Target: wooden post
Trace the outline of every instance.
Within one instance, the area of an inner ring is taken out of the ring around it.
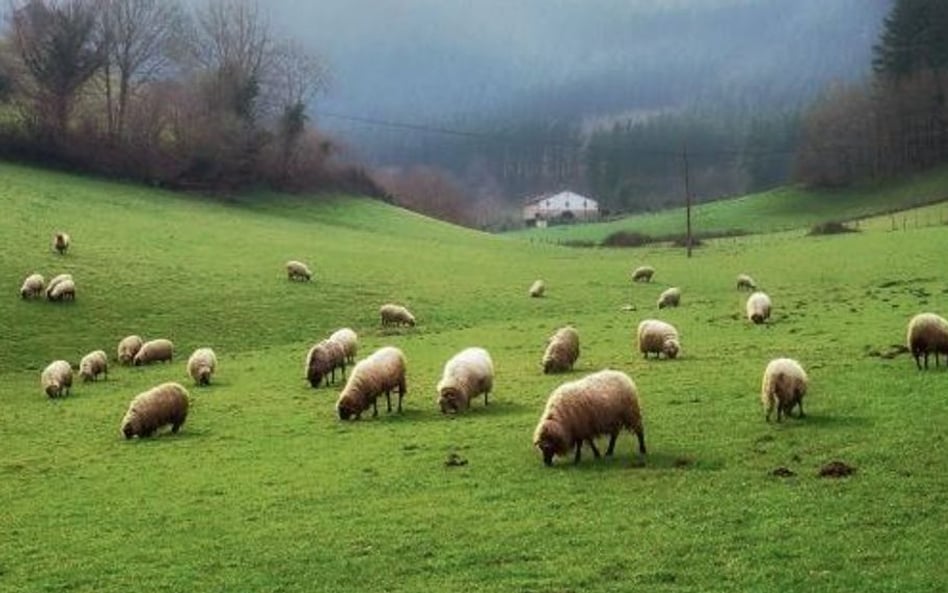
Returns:
[[[684,180],[686,203],[686,238],[687,256],[689,259],[692,255],[692,246],[693,242],[692,235],[691,212],[692,199],[690,189],[690,184],[689,163],[687,149],[687,145],[683,144],[682,156],[683,160]]]

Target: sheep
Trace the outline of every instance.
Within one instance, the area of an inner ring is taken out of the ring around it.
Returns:
[[[416,322],[415,318],[412,313],[402,306],[394,304],[385,304],[380,307],[379,312],[382,326],[395,325],[403,325],[414,326]]]
[[[43,294],[45,282],[43,276],[37,273],[33,273],[25,279],[20,290],[21,299],[36,298]]]
[[[772,305],[769,297],[766,293],[760,292],[754,292],[749,297],[746,303],[746,315],[749,320],[756,324],[762,324],[770,317]]]
[[[164,339],[155,339],[144,343],[135,355],[133,361],[135,366],[157,362],[172,361],[173,355],[173,344],[170,340]]]
[[[406,392],[406,362],[403,353],[397,348],[389,346],[381,348],[368,357],[358,362],[352,371],[346,384],[339,396],[336,406],[340,420],[357,419],[370,405],[373,409],[373,417],[378,416],[377,399],[384,392],[391,413],[391,390],[398,388],[398,413],[402,412],[402,400]]]
[[[646,454],[643,425],[637,389],[630,377],[624,373],[612,370],[603,370],[576,381],[564,383],[554,390],[550,396],[533,436],[533,443],[542,453],[545,466],[551,466],[555,455],[565,455],[575,446],[574,464],[580,461],[583,441],[587,442],[596,458],[601,457],[593,439],[601,435],[609,434],[611,438],[605,455],[612,456],[620,429],[625,428],[636,434],[640,458]]]
[[[748,290],[755,291],[757,290],[757,286],[753,279],[749,275],[741,273],[737,277],[737,281],[736,285],[738,290]]]
[[[75,300],[75,293],[76,289],[74,281],[71,279],[66,279],[59,282],[48,291],[47,296],[49,301],[56,302],[64,301],[68,300],[73,301]]]
[[[211,348],[203,347],[195,350],[189,358],[187,364],[188,373],[197,385],[209,385],[211,377],[216,370],[217,360],[215,353]]]
[[[53,249],[63,256],[70,246],[70,235],[64,232],[57,232],[53,234],[52,245]]]
[[[545,284],[542,279],[537,279],[531,286],[529,290],[529,296],[535,298],[539,298],[543,296],[545,291]]]
[[[85,382],[92,381],[97,381],[98,374],[104,374],[106,379],[108,379],[108,360],[105,351],[101,350],[96,350],[88,354],[81,359],[79,370],[80,375]]]
[[[189,410],[189,394],[185,388],[177,383],[169,382],[157,386],[139,394],[132,400],[121,424],[121,431],[127,440],[136,435],[140,438],[149,437],[160,428],[167,424],[171,424],[171,432],[176,433],[185,421]]]
[[[484,349],[474,347],[465,349],[450,359],[444,366],[442,377],[436,387],[439,397],[439,405],[443,415],[449,411],[458,412],[469,408],[471,399],[483,393],[485,406],[488,405],[488,398],[493,386],[494,369],[492,360],[488,352]]]
[[[117,359],[121,364],[128,365],[132,363],[135,356],[142,347],[143,341],[141,337],[137,335],[129,335],[121,340],[117,347]]]
[[[807,391],[808,381],[806,373],[797,361],[787,358],[779,358],[770,361],[765,370],[763,376],[761,391],[761,400],[766,411],[765,416],[766,421],[770,422],[771,414],[776,406],[777,412],[777,422],[781,421],[784,414],[790,416],[795,405],[799,407],[799,419],[804,416],[802,400]]]
[[[924,368],[928,369],[928,353],[934,353],[936,367],[939,363],[938,358],[939,353],[945,354],[948,362],[948,320],[934,313],[921,313],[913,317],[908,324],[907,335],[907,345],[916,362],[918,369],[922,369],[921,359],[924,355]]]
[[[659,320],[648,319],[643,321],[638,325],[637,338],[639,350],[647,359],[650,352],[655,354],[659,359],[663,352],[668,359],[675,359],[681,350],[678,332],[674,326]]]
[[[678,307],[680,303],[681,293],[680,288],[674,287],[667,289],[660,294],[657,303],[658,308],[661,309],[668,307]]]
[[[650,266],[644,265],[646,266],[640,266],[636,268],[632,271],[632,278],[633,282],[650,282],[655,272],[654,268]]]
[[[54,398],[69,394],[73,379],[73,372],[70,363],[64,360],[58,360],[49,364],[41,373],[41,387],[49,398]]]
[[[548,341],[546,349],[543,356],[542,363],[544,374],[548,374],[572,370],[574,363],[578,359],[580,352],[579,336],[574,328],[567,326],[559,329]]]
[[[326,339],[320,342],[309,349],[305,359],[305,375],[313,388],[318,388],[324,377],[327,386],[335,382],[335,369],[341,367],[343,378],[345,378],[346,360],[345,349],[338,342]]]
[[[286,263],[286,268],[288,279],[291,281],[311,281],[312,273],[307,265],[298,261],[292,260],[287,262]]]
[[[328,339],[341,345],[346,357],[346,361],[350,364],[354,363],[358,348],[358,337],[355,331],[349,328],[342,328],[331,334]]]
[[[45,292],[47,299],[51,298],[50,296],[55,287],[60,283],[66,281],[73,281],[73,278],[71,274],[66,273],[64,274],[60,274],[52,278],[46,286]]]

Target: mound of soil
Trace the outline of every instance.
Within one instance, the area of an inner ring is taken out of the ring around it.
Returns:
[[[856,472],[856,468],[841,461],[833,461],[824,465],[819,472],[819,477],[839,478],[849,476]]]
[[[450,453],[444,463],[445,466],[450,467],[455,467],[467,465],[468,460],[459,456],[459,455],[455,453]]]
[[[773,476],[786,478],[788,477],[792,477],[796,475],[796,473],[786,467],[781,466],[774,469],[771,473]]]

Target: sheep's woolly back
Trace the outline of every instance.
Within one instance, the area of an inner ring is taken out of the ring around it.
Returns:
[[[542,297],[545,291],[545,284],[543,280],[537,279],[531,286],[529,290],[529,295],[532,297]]]
[[[345,351],[342,345],[337,342],[328,339],[322,341],[311,347],[306,356],[304,374],[314,388],[318,387],[323,378],[330,374],[334,377],[334,370],[341,367],[344,372],[346,361]],[[329,384],[329,378],[325,381]]]
[[[400,305],[388,303],[381,306],[379,310],[382,325],[399,325],[403,324],[411,326],[414,326],[416,322],[412,313],[406,308]]]
[[[143,344],[143,341],[141,337],[137,335],[129,335],[121,340],[117,347],[117,359],[123,364],[128,364],[132,362],[135,356],[141,348]]]
[[[737,277],[737,281],[736,285],[738,290],[745,289],[752,290],[756,290],[757,286],[753,279],[749,275],[741,273]]]
[[[457,411],[466,410],[470,404],[470,400],[481,394],[485,394],[485,406],[486,396],[492,389],[493,385],[494,369],[492,360],[486,349],[474,347],[465,349],[450,359],[445,365],[441,379],[437,385],[436,389],[439,395],[439,406],[444,414],[449,410]]]
[[[337,401],[337,411],[341,407],[352,415],[357,416],[370,407],[379,395],[397,388],[403,392],[405,388],[406,361],[403,353],[397,348],[388,346],[381,348],[355,365]]]
[[[83,357],[80,362],[80,376],[86,381],[93,380],[97,380],[98,375],[103,373],[108,374],[108,360],[105,351],[101,350],[96,350]]]
[[[301,262],[295,260],[286,261],[286,270],[289,278],[292,279],[301,278],[307,280],[311,279],[312,274],[311,271],[307,265]]]
[[[564,455],[574,444],[606,434],[614,434],[625,428],[639,435],[644,435],[637,388],[629,376],[619,371],[604,370],[575,381],[565,383],[556,388],[550,396],[533,436],[533,444],[542,449],[548,447],[559,455]]]
[[[358,337],[355,331],[349,328],[341,328],[330,335],[329,340],[338,344],[342,347],[348,362],[353,362],[358,350]]]
[[[808,384],[808,378],[803,368],[797,361],[787,358],[779,358],[771,361],[766,367],[763,375],[761,391],[761,400],[766,412],[766,418],[768,422],[774,409],[778,409],[778,421],[784,413],[789,414],[793,407],[800,403],[807,390]]]
[[[40,296],[43,292],[45,283],[43,276],[37,273],[33,273],[26,278],[21,287],[20,292],[22,299]]]
[[[76,288],[73,279],[65,279],[53,285],[52,289],[48,291],[48,299],[51,301],[74,300]]]
[[[679,336],[676,328],[670,324],[659,320],[649,319],[641,322],[638,327],[637,336],[639,351],[644,354],[653,353],[660,354],[664,353],[669,358],[676,358],[681,350]]]
[[[746,305],[746,314],[748,319],[756,324],[760,324],[767,320],[770,316],[772,306],[771,301],[768,295],[762,292],[755,292],[749,296]]]
[[[668,307],[676,307],[680,304],[681,292],[680,288],[674,287],[667,289],[661,293],[657,301],[658,308],[661,309]]]
[[[189,408],[189,395],[186,389],[178,383],[171,382],[160,385],[139,394],[131,402],[121,424],[121,431],[128,440],[134,436],[147,437],[166,424],[172,424],[172,432],[176,432],[187,416]]]
[[[939,352],[948,356],[948,320],[934,313],[921,313],[913,317],[908,324],[906,337],[907,345],[919,368],[921,368],[921,357],[924,356],[926,369],[928,364],[928,353],[934,353],[937,365]]]
[[[73,281],[72,275],[67,273],[63,273],[65,274],[60,274],[52,278],[49,282],[46,287],[46,297],[50,300],[52,292],[59,283],[66,281]]]
[[[188,360],[187,367],[189,376],[199,385],[208,385],[212,376],[216,370],[217,362],[216,355],[212,349],[207,347],[203,347],[195,350]]]
[[[72,384],[73,374],[71,366],[66,360],[58,360],[49,364],[41,373],[41,386],[45,394],[51,398],[58,397],[68,393]]]
[[[542,361],[544,373],[563,372],[571,370],[580,353],[579,335],[574,328],[567,326],[558,330],[549,340]]]
[[[646,265],[647,266],[640,266],[634,269],[632,273],[632,280],[637,282],[639,281],[650,282],[651,279],[655,272],[654,268]]]
[[[170,340],[164,339],[155,339],[144,343],[134,357],[134,363],[136,366],[161,361],[171,361],[173,357],[173,344]]]

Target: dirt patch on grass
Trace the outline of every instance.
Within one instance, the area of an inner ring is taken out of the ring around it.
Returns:
[[[464,466],[468,464],[468,460],[462,457],[455,453],[450,453],[447,457],[444,463],[445,467],[457,467]]]
[[[796,473],[790,469],[786,467],[781,466],[776,468],[772,470],[771,475],[778,477],[785,478],[792,477],[796,476]]]
[[[838,478],[847,477],[856,472],[856,468],[841,461],[832,461],[821,467],[818,474],[819,477],[830,478]]]
[[[881,349],[869,347],[866,352],[866,356],[871,357],[876,357],[886,359],[892,359],[902,354],[908,354],[909,350],[904,344],[893,344],[884,349]]]

